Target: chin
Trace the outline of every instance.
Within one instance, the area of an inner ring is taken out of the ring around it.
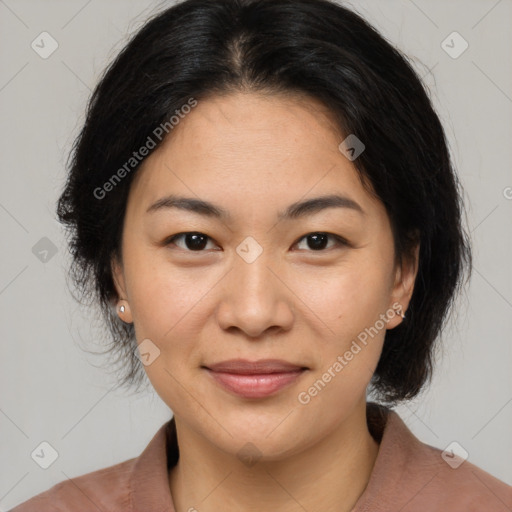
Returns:
[[[284,425],[282,419],[287,415],[280,415],[277,421],[273,416],[266,419],[260,419],[257,423],[253,421],[254,416],[250,415],[244,418],[239,415],[235,421],[222,423],[227,432],[221,426],[216,430],[217,436],[213,439],[209,431],[210,441],[223,450],[239,458],[254,456],[262,460],[274,461],[282,459],[289,455],[300,451],[302,446],[306,444],[297,427],[290,423]]]

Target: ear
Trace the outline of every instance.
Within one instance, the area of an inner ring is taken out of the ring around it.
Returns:
[[[403,256],[401,263],[396,265],[394,284],[390,298],[389,308],[398,312],[389,321],[387,325],[387,329],[391,329],[400,324],[403,320],[398,311],[405,315],[408,308],[413,293],[415,280],[417,275],[419,264],[419,255],[420,245],[418,241],[412,250],[408,254]]]
[[[113,278],[114,284],[118,297],[118,302],[122,302],[125,307],[125,312],[121,315],[118,314],[125,323],[132,323],[133,320],[127,296],[123,265],[115,255],[111,261],[111,270]]]
[[[111,262],[111,270],[116,291],[119,299],[126,299],[126,292],[124,275],[123,266],[119,260],[117,256],[113,256]]]

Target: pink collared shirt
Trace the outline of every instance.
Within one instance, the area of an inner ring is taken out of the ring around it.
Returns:
[[[367,486],[351,512],[512,512],[512,487],[465,460],[455,469],[443,459],[441,450],[420,442],[407,427],[396,412],[373,403],[367,403],[367,418],[370,431],[379,444],[379,452]],[[175,512],[168,479],[169,469],[175,465],[179,455],[174,420],[172,419],[160,428],[140,456],[103,469],[61,482],[14,508],[11,512]]]

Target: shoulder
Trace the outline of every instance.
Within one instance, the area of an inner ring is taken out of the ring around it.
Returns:
[[[440,511],[465,512],[512,512],[512,487],[467,460],[463,459],[450,450],[443,450],[422,442],[414,435],[395,411],[371,404],[368,408],[369,429],[380,443],[379,452],[367,488],[354,508],[354,512],[398,510],[402,512],[436,512]]]
[[[440,508],[446,508],[453,511],[468,511],[505,512],[512,510],[512,487],[470,462],[456,455],[451,451],[445,451],[418,441],[417,476],[424,475],[422,482],[423,486],[418,489],[418,497],[433,504],[438,504]]]
[[[170,510],[172,502],[168,481],[168,466],[176,462],[178,455],[177,442],[174,422],[173,418],[160,427],[149,443],[140,455],[111,466],[76,477],[66,479],[14,508],[9,512],[89,512],[98,510],[112,512],[129,512],[133,510],[163,510],[163,504]]]
[[[12,509],[10,512],[89,512],[93,510],[107,510],[111,512],[125,512],[130,509],[130,479],[135,459],[129,459],[121,463],[76,477],[66,479],[58,483],[49,489],[35,496]]]

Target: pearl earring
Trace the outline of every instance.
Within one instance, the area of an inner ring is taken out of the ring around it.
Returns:
[[[120,300],[121,304],[118,307],[118,314],[124,314],[127,310],[127,304],[125,300]]]

